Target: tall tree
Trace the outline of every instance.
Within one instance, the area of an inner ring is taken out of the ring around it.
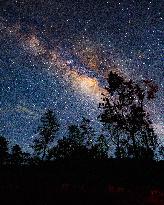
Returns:
[[[80,125],[80,129],[82,138],[83,138],[83,142],[86,146],[87,148],[91,148],[92,144],[93,146],[94,140],[94,131],[90,124],[90,120],[83,117],[82,121]]]
[[[87,157],[86,155],[88,154],[87,149],[84,145],[84,137],[81,133],[81,132],[80,128],[76,125],[70,125],[68,128],[68,134],[67,136],[62,138],[63,139],[59,139],[56,146],[50,149],[49,153],[49,157],[52,159],[73,159],[77,158],[79,159]]]
[[[5,137],[1,136],[0,137],[0,164],[1,166],[5,164],[7,164],[9,155],[8,150],[8,142]]]
[[[101,134],[97,139],[96,143],[93,145],[92,146],[90,150],[91,153],[93,158],[96,159],[104,159],[108,158],[108,148],[109,150],[107,139],[104,135]]]
[[[12,164],[17,165],[21,165],[23,162],[23,153],[21,147],[17,144],[13,146],[12,149],[11,156],[11,160]]]
[[[83,144],[84,143],[84,139],[82,135],[81,134],[79,127],[76,125],[70,125],[68,128],[68,137],[72,142],[75,146],[79,146]]]
[[[137,84],[131,80],[126,80],[122,77],[115,73],[110,72],[108,79],[108,85],[107,89],[110,95],[104,97],[104,104],[100,107],[102,107],[103,111],[100,117],[102,122],[106,124],[111,133],[111,137],[116,146],[116,155],[119,157],[124,157],[128,156],[135,158],[142,158],[144,151],[144,155],[148,158],[153,156],[154,151],[157,145],[157,136],[155,135],[149,115],[144,108],[144,104],[148,100],[152,99],[155,95],[151,89],[151,96],[149,88],[145,87],[144,81],[142,86]]]
[[[35,140],[34,138],[34,143],[33,147],[35,152],[39,155],[42,155],[42,160],[44,160],[49,148],[49,145],[54,141],[56,134],[59,129],[59,124],[57,118],[55,114],[52,110],[47,110],[47,111],[41,118],[41,124],[38,128],[38,136]]]
[[[70,159],[72,157],[72,153],[74,152],[76,148],[76,143],[75,145],[74,141],[67,137],[63,137],[62,139],[59,139],[56,146],[50,149],[49,154],[49,158],[52,159]]]

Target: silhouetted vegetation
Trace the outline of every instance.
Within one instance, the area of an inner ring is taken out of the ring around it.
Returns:
[[[0,136],[0,164],[1,166],[7,163],[8,159],[9,159],[8,146],[8,141],[4,138],[6,137]]]
[[[145,107],[146,103],[154,98],[158,89],[156,85],[154,85],[152,81],[145,81],[138,83],[131,81],[133,80],[126,79],[114,72],[110,72],[107,80],[108,85],[105,89],[109,92],[103,97],[104,103],[100,104],[102,111],[99,117],[100,121],[104,124],[107,132],[103,133],[98,136],[96,135],[89,119],[83,118],[79,125],[69,125],[67,135],[62,138],[58,136],[59,127],[60,127],[56,114],[53,110],[48,109],[41,118],[32,147],[34,151],[33,157],[22,151],[20,146],[16,144],[12,148],[10,154],[8,150],[8,142],[4,137],[0,137],[0,161],[1,165],[7,164],[16,164],[14,165],[32,163],[37,164],[43,161],[51,161],[65,159],[105,159],[110,158],[109,151],[113,145],[115,148],[115,157],[119,159],[124,158],[133,158],[139,160],[147,160],[154,159],[156,148],[159,146],[159,154],[163,156],[163,145],[159,145],[157,135],[155,133],[148,113]]]
[[[50,143],[52,143],[54,141],[55,135],[59,128],[59,123],[58,125],[57,119],[55,115],[52,110],[49,110],[42,116],[41,121],[41,125],[39,126],[37,131],[39,132],[38,135],[38,136],[35,140],[34,138],[34,143],[33,148],[37,155],[41,155],[42,153],[42,159],[43,161],[47,153]]]
[[[103,97],[104,103],[100,105],[102,112],[99,117],[100,121],[103,123],[106,130],[97,137],[89,119],[83,118],[79,125],[69,125],[67,135],[61,137],[57,136],[60,126],[54,110],[47,110],[41,118],[37,133],[32,145],[33,151],[31,154],[24,152],[18,144],[13,145],[10,150],[9,143],[4,137],[0,136],[0,179],[2,182],[0,185],[0,190],[14,191],[24,189],[24,193],[33,191],[44,199],[43,196],[52,198],[53,194],[63,192],[102,193],[110,194],[117,193],[115,198],[121,197],[120,192],[129,198],[139,190],[139,194],[134,197],[147,193],[155,187],[163,189],[163,181],[164,165],[163,161],[158,162],[154,160],[157,147],[159,149],[158,155],[164,158],[164,152],[163,145],[158,143],[158,138],[153,129],[152,123],[148,113],[145,109],[146,102],[154,98],[157,87],[153,87],[152,82],[143,81],[140,85],[130,80],[127,80],[115,73],[110,72],[108,80],[108,87],[106,88],[109,94]],[[109,150],[114,146],[115,158],[112,158],[109,154]],[[133,200],[125,204],[138,204]]]
[[[140,85],[135,83],[131,80],[126,80],[122,77],[115,73],[110,72],[108,79],[109,86],[107,88],[110,96],[104,96],[104,102],[102,106],[103,112],[100,117],[102,122],[105,124],[110,133],[111,140],[116,146],[115,150],[115,154],[117,158],[124,158],[128,157],[138,159],[153,159],[156,148],[158,144],[158,140],[156,135],[153,129],[152,123],[147,112],[144,107],[146,101],[152,99],[156,90],[151,90],[151,96],[149,88],[145,87],[145,83]]]
[[[16,165],[21,165],[23,162],[23,153],[20,146],[17,144],[12,147],[11,158],[11,162]]]

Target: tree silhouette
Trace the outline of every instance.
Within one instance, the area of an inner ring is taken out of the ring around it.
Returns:
[[[81,134],[79,127],[76,125],[70,125],[68,128],[68,138],[72,143],[74,146],[79,146],[83,144],[84,143],[84,139],[82,135]]]
[[[32,162],[32,157],[30,153],[24,152],[22,153],[23,157],[23,164],[28,165],[30,165]]]
[[[42,160],[44,160],[46,155],[47,154],[50,143],[52,143],[58,130],[59,130],[59,124],[55,115],[53,111],[51,110],[47,110],[47,111],[41,118],[41,124],[38,128],[38,136],[35,140],[34,138],[34,143],[33,147],[35,152],[39,155],[43,154],[42,155]]]
[[[144,152],[144,157],[148,158],[152,158],[155,149],[157,145],[157,136],[155,135],[149,115],[144,108],[144,103],[151,98],[150,97],[147,89],[144,85],[140,86],[130,80],[126,80],[122,77],[115,73],[110,72],[108,79],[108,85],[110,85],[106,88],[110,94],[108,96],[104,96],[104,104],[101,106],[103,110],[102,114],[100,116],[101,121],[105,124],[110,131],[112,140],[116,146],[116,151],[115,153],[118,158],[124,157],[132,157],[138,159],[143,158],[143,154]]]
[[[49,151],[49,159],[69,159],[67,160],[74,159],[86,159],[91,158],[91,153],[88,146],[87,140],[89,139],[87,135],[88,133],[88,125],[89,121],[83,119],[81,126],[79,127],[76,125],[70,125],[68,128],[68,133],[67,137],[63,137],[62,139],[59,139],[56,146],[51,148]]]
[[[108,151],[109,149],[107,140],[105,136],[101,134],[97,139],[96,144],[92,145],[92,147],[90,151],[90,152],[92,156],[92,158],[97,159],[104,159],[108,158]]]
[[[94,131],[92,127],[90,125],[90,120],[83,117],[82,121],[80,125],[80,129],[82,137],[84,141],[84,145],[85,144],[87,148],[91,148],[94,142]]]
[[[91,133],[89,132],[93,129],[89,126],[89,120],[83,119],[80,128],[76,125],[70,125],[68,128],[68,133],[67,137],[63,137],[63,138],[58,140],[57,145],[49,150],[49,159],[54,159],[52,160],[59,159],[68,159],[66,160],[75,159],[82,160],[82,159],[86,160],[91,159],[104,159],[108,157],[108,149],[109,149],[106,137],[102,135],[99,136],[95,142],[94,144],[93,141],[90,142],[86,141],[90,139],[87,134],[94,134],[91,132]],[[87,128],[89,127],[90,129]]]
[[[58,145],[50,149],[49,154],[49,158],[54,159],[70,159],[74,157],[72,156],[78,155],[83,146],[84,147],[83,143],[84,141],[83,136],[81,134],[79,127],[76,125],[70,125],[68,128],[68,136],[58,140],[57,144]],[[76,151],[76,155],[75,153]]]
[[[0,137],[0,164],[1,166],[7,164],[9,156],[8,149],[8,142],[5,137],[1,136]]]
[[[48,159],[54,159],[52,160],[59,159],[68,159],[70,158],[72,153],[75,148],[75,147],[71,140],[65,137],[62,137],[64,138],[58,140],[57,145],[49,150],[49,151]]]
[[[21,147],[17,144],[12,147],[11,156],[12,164],[17,165],[21,165],[23,162],[23,153]]]

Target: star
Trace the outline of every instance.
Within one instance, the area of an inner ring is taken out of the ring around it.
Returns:
[[[145,79],[151,79],[156,83],[159,88],[157,96],[152,103],[146,105],[150,113],[157,134],[163,139],[163,93],[164,89],[163,80],[163,25],[164,27],[162,1],[126,1],[122,2],[112,0],[104,2],[94,1],[72,2],[62,1],[58,2],[53,0],[45,1],[26,1],[17,0],[1,4],[0,13],[0,74],[1,78],[0,91],[2,97],[0,114],[2,115],[2,124],[1,133],[12,141],[18,143],[28,150],[32,139],[39,124],[39,120],[46,109],[51,108],[56,111],[62,128],[59,136],[64,136],[67,125],[71,123],[78,124],[83,116],[90,119],[94,128],[101,132],[102,128],[97,118],[100,112],[98,104],[102,102],[102,98],[101,94],[107,95],[105,88],[107,83],[108,72],[113,71],[128,79],[132,79],[139,83]]]

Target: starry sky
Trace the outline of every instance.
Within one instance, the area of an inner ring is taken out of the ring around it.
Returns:
[[[74,123],[79,123],[83,116],[90,119],[93,125],[97,130],[101,130],[102,126],[97,119],[100,111],[97,106],[101,101],[101,93],[105,93],[106,78],[109,71],[114,70],[128,78],[139,82],[143,79],[151,79],[158,85],[159,89],[155,100],[145,106],[150,113],[155,129],[162,142],[164,137],[164,45],[164,0],[142,0],[138,1],[134,0],[110,0],[106,1],[90,0],[43,0],[0,0],[0,134],[8,138],[11,143],[18,143],[27,151],[31,143],[36,134],[36,130],[41,116],[48,108],[54,109],[61,125],[61,131],[60,135],[65,135],[67,125]]]

